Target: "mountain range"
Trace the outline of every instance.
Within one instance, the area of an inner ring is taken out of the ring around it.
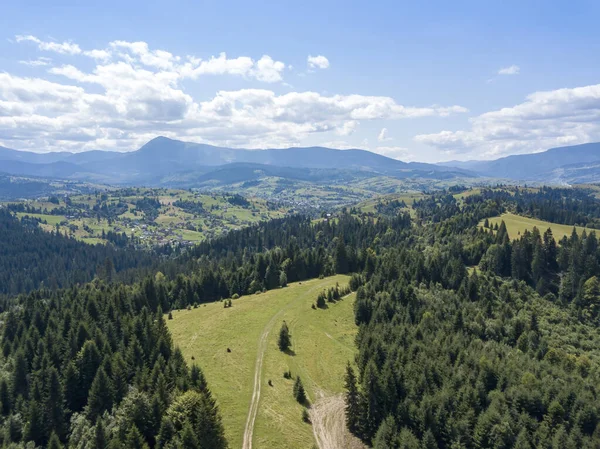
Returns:
[[[354,179],[384,176],[400,179],[417,178],[437,180],[480,177],[557,184],[571,184],[587,182],[600,182],[600,142],[574,146],[555,148],[539,153],[511,156],[489,161],[452,161],[438,164],[408,163],[363,150],[341,150],[319,147],[256,150],[234,149],[180,141],[158,136],[134,152],[124,153],[105,151],[36,153],[0,147],[0,172],[13,175],[34,176],[125,185],[156,185],[187,187],[215,184],[221,185],[253,180],[269,176],[295,180],[319,182],[336,181],[350,181]]]
[[[447,167],[453,167],[471,171],[481,176],[524,181],[533,181],[551,184],[570,184],[594,182],[600,182],[600,143],[590,143],[579,145],[554,148],[538,153],[519,155],[513,155],[494,160],[484,161],[452,161],[440,164]]]
[[[401,179],[408,178],[420,178],[443,179],[459,177],[476,177],[474,173],[464,169],[421,163],[407,163],[364,150],[339,150],[321,147],[251,150],[224,148],[157,137],[144,145],[136,151],[125,153],[94,151],[79,153],[60,152],[43,154],[0,148],[0,172],[16,175],[40,176],[128,185],[164,185],[186,187],[211,182],[224,184],[255,179],[262,176],[270,176],[311,181],[325,180],[334,178],[348,180],[359,177],[388,176]]]

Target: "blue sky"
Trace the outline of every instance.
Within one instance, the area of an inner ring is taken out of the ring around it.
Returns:
[[[453,159],[478,159],[538,151],[555,146],[600,140],[600,32],[596,24],[600,11],[598,2],[477,1],[469,2],[311,2],[151,1],[55,2],[23,0],[3,5],[0,42],[0,146],[38,151],[133,150],[157,134],[225,146],[255,148],[315,145],[364,148],[404,160],[437,161]]]

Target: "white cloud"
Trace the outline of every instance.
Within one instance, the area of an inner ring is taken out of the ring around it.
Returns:
[[[417,135],[415,140],[449,153],[464,153],[476,158],[488,158],[501,156],[511,153],[527,153],[545,150],[552,147],[600,140],[600,84],[574,88],[566,88],[550,91],[536,92],[528,96],[524,102],[515,106],[485,113],[472,119],[470,130],[445,131],[435,134]]]
[[[382,128],[379,134],[378,135],[378,141],[383,142],[393,140],[389,137],[388,136],[388,132],[387,128]]]
[[[43,41],[34,36],[28,35],[17,35],[15,38],[17,42],[32,42],[36,44],[40,50],[56,52],[62,54],[67,54],[76,55],[82,52],[80,47],[76,44],[70,42],[66,42],[60,43]]]
[[[39,67],[51,65],[50,64],[52,60],[50,58],[40,57],[34,60],[23,60],[19,61],[20,64],[27,65],[33,67]]]
[[[83,54],[93,59],[101,61],[106,61],[110,59],[111,55],[110,51],[105,50],[101,50],[95,49],[96,50],[84,51]]]
[[[516,65],[510,65],[512,66],[502,68],[498,71],[498,75],[516,75],[520,73],[520,67]]]
[[[263,55],[261,59],[256,62],[255,67],[250,73],[258,80],[271,83],[275,82],[282,81],[281,73],[285,68],[285,63],[278,61],[274,61],[269,55]]]
[[[223,90],[208,98],[196,98],[188,92],[185,81],[209,75],[232,75],[263,82],[280,82],[287,65],[266,55],[257,60],[244,56],[230,58],[224,53],[208,59],[176,55],[164,50],[153,50],[144,42],[113,41],[105,50],[80,51],[82,57],[87,56],[95,62],[92,70],[88,69],[89,59],[80,65],[77,60],[62,65],[54,64],[48,71],[57,81],[0,73],[0,141],[7,146],[47,150],[134,149],[156,135],[227,146],[260,148],[298,144],[311,135],[346,136],[353,134],[360,122],[382,119],[392,120],[433,116],[441,117],[467,111],[461,106],[437,106],[417,107],[400,105],[392,97],[353,95],[325,95],[310,91],[279,93],[265,89]],[[33,37],[25,41],[42,42]]]
[[[330,64],[328,59],[324,56],[320,55],[316,56],[309,55],[307,59],[307,61],[309,68],[314,69],[318,68],[319,69],[326,69],[328,68]]]

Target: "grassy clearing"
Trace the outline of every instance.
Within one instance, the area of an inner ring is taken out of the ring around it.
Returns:
[[[570,225],[564,225],[521,216],[510,213],[505,213],[498,217],[494,217],[489,219],[490,226],[494,226],[497,222],[498,226],[504,220],[508,233],[510,239],[518,239],[527,230],[532,231],[534,227],[537,227],[541,234],[551,227],[555,240],[557,241],[561,240],[564,236],[570,236],[574,227]],[[576,231],[580,234],[585,228],[579,227],[575,227]],[[478,225],[483,226],[484,220]],[[590,232],[589,228],[587,231]]]
[[[57,224],[66,219],[66,217],[62,215],[37,214],[29,213],[22,213],[20,212],[16,214],[18,218],[22,218],[24,216],[28,216],[32,218],[36,218],[42,220],[40,221],[45,222],[49,225],[55,226]]]
[[[302,407],[295,402],[292,393],[293,380],[283,379],[283,373],[289,369],[294,376],[300,375],[311,402],[324,394],[340,393],[343,388],[343,376],[346,363],[354,357],[354,339],[357,329],[354,323],[353,311],[354,293],[322,311],[311,308],[319,292],[336,284],[346,285],[349,279],[346,275],[291,284],[287,287],[258,295],[249,295],[233,301],[233,308],[224,308],[222,303],[212,303],[193,309],[173,312],[174,320],[167,321],[175,343],[180,347],[188,363],[197,362],[202,368],[220,407],[230,447],[241,447],[245,424],[252,393],[258,342],[268,323],[272,322],[263,363],[261,396],[254,434],[254,448],[311,448],[314,442],[311,426],[301,421]],[[293,355],[283,354],[277,348],[277,338],[283,319],[291,329]]]

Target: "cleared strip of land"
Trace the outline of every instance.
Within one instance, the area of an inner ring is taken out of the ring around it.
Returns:
[[[526,230],[532,231],[535,226],[542,234],[550,227],[557,242],[565,236],[571,236],[574,226],[568,225],[564,225],[526,217],[510,213],[505,213],[498,217],[488,218],[491,227],[504,221],[507,229],[510,240],[519,239]],[[581,227],[574,227],[579,235],[586,229],[588,233],[595,230]],[[478,224],[483,227],[484,219]]]
[[[321,448],[327,439],[322,429],[335,428],[338,435],[343,417],[340,413],[339,396],[343,391],[343,377],[346,363],[353,360],[355,352],[354,340],[357,329],[354,323],[353,309],[354,293],[338,302],[328,304],[328,308],[315,310],[311,307],[320,291],[336,285],[345,286],[349,279],[346,275],[291,284],[287,287],[234,300],[232,308],[224,308],[222,303],[207,304],[191,310],[175,311],[173,320],[168,321],[175,344],[179,346],[189,364],[196,363],[202,367],[214,396],[218,401],[230,446],[258,449],[275,447],[296,448],[309,448],[318,443]],[[317,433],[313,433],[313,426],[302,421],[302,406],[295,401],[292,394],[293,380],[284,379],[283,373],[288,370],[301,377],[310,400],[315,405]],[[277,335],[284,319],[291,329],[293,355],[280,352],[277,347]],[[322,407],[324,398],[338,397],[337,407]],[[332,415],[325,413],[330,409],[336,413]]]

